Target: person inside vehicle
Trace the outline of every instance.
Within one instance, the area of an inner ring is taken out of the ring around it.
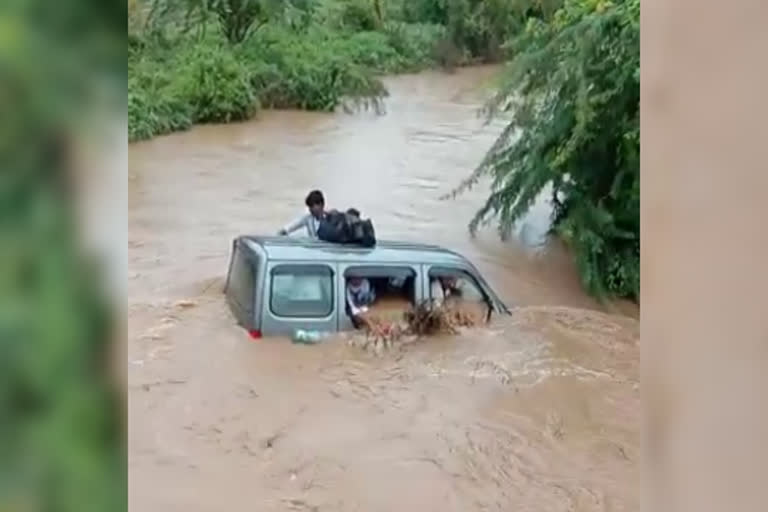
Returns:
[[[359,328],[363,322],[362,315],[367,312],[369,307],[372,305],[376,298],[375,290],[371,285],[369,279],[358,277],[350,277],[347,282],[346,296],[347,300],[347,312],[350,317],[355,328]]]
[[[278,234],[282,236],[286,236],[302,228],[305,229],[307,237],[314,239],[318,238],[317,234],[320,223],[325,216],[325,202],[323,194],[320,190],[313,190],[306,196],[305,203],[308,209],[308,213],[296,220],[279,231]]]
[[[437,306],[442,305],[446,299],[453,298],[460,298],[462,295],[462,286],[456,276],[440,276],[431,278],[431,286],[430,291],[432,299]]]
[[[395,277],[394,276],[387,279],[387,287],[389,291],[395,294],[400,294],[403,292],[406,282],[406,277],[401,276]]]

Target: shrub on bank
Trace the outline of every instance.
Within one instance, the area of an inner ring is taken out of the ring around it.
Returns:
[[[237,121],[251,118],[261,107],[332,111],[350,100],[366,104],[375,103],[387,93],[377,74],[419,69],[432,65],[435,44],[445,34],[441,26],[388,23],[382,30],[345,34],[322,27],[295,30],[284,24],[265,24],[240,45],[229,45],[215,29],[201,35],[179,36],[172,44],[162,41],[142,40],[129,54],[129,96],[128,100],[129,140],[134,141],[187,128],[196,123]]]
[[[528,17],[535,16],[560,4],[562,0],[404,0],[401,5],[400,18],[409,23],[432,23],[445,27],[445,38],[440,42],[439,57],[443,64],[455,65],[473,62],[494,62],[504,59],[503,44],[522,30]]]
[[[528,22],[527,29],[509,45],[514,57],[503,74],[500,89],[487,108],[492,117],[505,110],[512,113],[511,121],[478,168],[456,192],[470,188],[482,175],[493,177],[491,193],[470,224],[472,232],[485,220],[497,215],[501,232],[506,232],[527,212],[547,186],[551,186],[554,206],[553,230],[571,249],[585,288],[598,297],[614,296],[640,299],[640,0],[567,0],[551,17]]]
[[[187,129],[193,124],[192,104],[179,95],[178,90],[174,89],[173,82],[175,78],[168,70],[164,63],[155,59],[134,58],[129,60],[128,103],[128,132],[130,141],[146,139],[156,135],[164,134]]]
[[[356,60],[356,56],[350,49],[349,39],[329,31],[315,30],[299,33],[280,26],[265,26],[261,31],[235,50],[239,58],[251,71],[251,84],[264,105],[276,108],[298,108],[308,110],[332,111],[341,104],[345,97],[375,99],[385,94],[384,87],[376,77],[374,69]]]
[[[394,0],[388,3],[376,0],[295,0],[285,3],[248,0],[252,15],[243,18],[219,14],[194,1],[138,0],[131,10],[129,49],[129,138],[135,140],[186,128],[197,122],[225,122],[246,119],[256,113],[259,106],[331,111],[350,100],[376,103],[386,92],[376,74],[415,71],[438,65],[450,67],[475,61],[499,59],[502,42],[522,27],[522,20],[544,4],[559,4],[562,0]],[[241,3],[227,0],[216,4],[225,14]]]
[[[196,123],[237,121],[252,117],[258,109],[259,102],[250,83],[250,75],[247,68],[225,47],[200,42],[195,44],[187,44],[173,53],[162,52],[129,56],[128,128],[130,141],[149,138],[153,136],[187,129]]]
[[[249,70],[227,47],[199,44],[190,47],[188,51],[182,52],[176,60],[179,66],[175,68],[179,78],[174,81],[172,93],[177,97],[184,98],[189,104],[192,114],[192,123],[228,122],[248,119],[256,113],[259,107],[259,100],[251,85]]]
[[[411,24],[397,21],[390,21],[385,24],[382,31],[386,36],[387,43],[400,57],[399,67],[387,71],[401,71],[416,70],[434,66],[436,62],[436,51],[441,41],[445,40],[447,36],[447,31],[442,25],[422,23]]]

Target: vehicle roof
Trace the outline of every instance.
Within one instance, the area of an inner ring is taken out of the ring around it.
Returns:
[[[366,248],[358,246],[337,244],[305,238],[293,238],[285,236],[242,236],[238,239],[260,246],[266,254],[268,259],[287,261],[305,261],[318,259],[318,253],[324,253],[323,257],[333,261],[344,261],[380,263],[428,263],[438,265],[464,265],[473,266],[467,259],[457,253],[439,246],[433,245],[400,241],[379,240],[374,248]]]

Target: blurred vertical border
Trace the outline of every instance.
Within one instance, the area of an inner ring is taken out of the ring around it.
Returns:
[[[127,4],[108,0],[1,0],[0,5],[0,511],[114,511],[127,510],[123,365],[122,275],[126,237],[125,206],[127,157],[125,121],[127,32]]]

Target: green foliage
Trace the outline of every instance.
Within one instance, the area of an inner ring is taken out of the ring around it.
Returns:
[[[42,510],[54,512],[120,511],[126,509],[126,464],[120,414],[124,407],[108,365],[110,317],[95,280],[99,277],[93,264],[83,261],[77,241],[71,192],[76,191],[72,179],[80,170],[73,167],[75,144],[87,130],[99,129],[88,122],[105,114],[103,107],[124,107],[125,12],[122,5],[106,2],[48,2],[30,0],[0,4],[2,91],[0,98],[0,161],[4,162],[0,179],[0,462],[0,510]],[[97,94],[105,102],[95,106]]]
[[[171,0],[166,0],[162,6],[156,2],[146,32],[136,31],[129,41],[128,90],[129,140],[133,141],[184,129],[201,122],[226,122],[247,119],[256,113],[260,105],[271,108],[297,108],[311,110],[331,111],[339,107],[379,107],[379,100],[387,94],[377,74],[419,69],[432,65],[435,44],[446,34],[442,26],[387,21],[379,30],[357,30],[362,26],[351,13],[359,12],[365,6],[378,17],[371,2],[361,0],[355,10],[342,10],[340,17],[330,16],[331,6],[339,1],[312,1],[284,3],[279,9],[273,6],[268,10],[274,18],[236,45],[232,45],[222,31],[208,29],[219,26],[217,20],[190,30],[190,19],[206,20],[204,16],[186,18],[171,8]],[[160,19],[168,21],[161,29],[157,28]]]
[[[511,110],[512,120],[476,171],[455,193],[473,185],[483,174],[493,176],[492,193],[470,224],[472,231],[492,214],[498,217],[500,231],[505,232],[526,213],[546,185],[552,184],[555,207],[553,228],[572,248],[585,287],[594,294],[639,297],[639,1],[567,0],[551,19],[530,19],[524,33],[508,46],[515,58],[509,64],[499,93],[489,105],[489,115]]]
[[[324,30],[312,30],[299,34],[277,25],[265,27],[259,34],[242,45],[238,50],[238,57],[253,68],[252,84],[265,105],[272,107],[330,111],[341,105],[344,97],[375,101],[386,93],[383,86],[375,76],[372,68],[365,66],[378,56],[375,52],[370,56],[360,54],[355,40],[339,36],[336,32]],[[387,47],[381,46],[379,60],[387,55]],[[376,42],[361,37],[361,41],[369,45]]]
[[[396,66],[390,67],[380,66],[376,68],[386,71],[393,71],[416,70],[435,65],[436,50],[440,42],[446,39],[446,30],[442,25],[432,24],[408,23],[397,21],[390,21],[385,23],[382,29],[387,38],[387,44],[401,57]]]
[[[166,32],[168,28],[176,28],[183,31],[187,31],[193,28],[204,29],[211,23],[215,24],[222,35],[233,45],[242,42],[257,28],[268,21],[275,13],[280,12],[283,6],[279,0],[151,0],[148,17],[148,22],[153,32]]]
[[[378,74],[418,70],[437,65],[450,66],[478,60],[497,60],[502,54],[502,43],[523,26],[522,20],[543,2],[559,2],[555,0],[135,0],[129,4],[129,140],[137,140],[186,128],[197,122],[224,122],[247,119],[261,106],[330,111],[342,106],[378,107],[380,98],[387,95]]]
[[[321,0],[313,3],[313,19],[317,24],[333,30],[348,32],[373,31],[379,27],[380,22],[372,0]]]
[[[230,43],[241,43],[249,34],[256,24],[266,22],[267,16],[267,8],[262,0],[199,0],[205,12],[215,13],[221,29]]]
[[[128,130],[129,140],[139,140],[149,138],[155,135],[179,131],[189,128],[192,124],[194,115],[191,102],[180,96],[178,90],[172,87],[172,70],[162,62],[143,60],[134,62],[129,59],[128,104]]]
[[[438,24],[446,27],[446,40],[441,43],[441,54],[451,52],[455,54],[452,60],[459,64],[469,61],[497,61],[503,58],[503,45],[509,38],[518,34],[523,28],[528,17],[542,15],[560,4],[561,0],[411,0],[403,2],[401,13],[404,20],[412,23],[416,22]]]
[[[256,113],[259,105],[258,100],[250,84],[250,75],[245,65],[236,59],[234,54],[228,48],[220,46],[196,45],[180,53],[176,59],[178,66],[173,69],[178,78],[173,82],[170,96],[184,98],[192,114],[192,123],[227,122],[248,119]]]

